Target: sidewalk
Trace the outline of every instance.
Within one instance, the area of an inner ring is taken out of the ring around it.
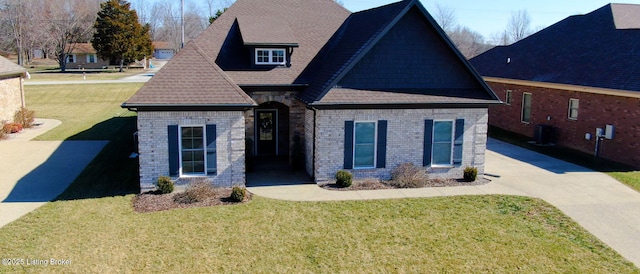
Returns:
[[[288,178],[264,176],[249,174],[248,179],[250,185],[257,181],[260,186],[248,187],[249,191],[257,195],[275,199],[303,201],[356,200],[469,195],[499,194],[529,196],[543,199],[558,208],[638,267],[640,266],[640,194],[605,174],[597,172],[499,141],[489,138],[486,159],[486,173],[499,175],[499,178],[487,177],[493,182],[478,186],[407,189],[366,190],[358,191],[333,191],[320,188],[311,182],[309,178],[303,175]],[[286,180],[298,180],[308,184],[292,184]]]
[[[11,134],[8,139],[0,140],[0,174],[4,174],[0,179],[0,228],[5,225],[36,209],[49,201],[54,199],[70,185],[86,166],[102,149],[106,145],[107,141],[29,141],[33,138],[60,125],[60,121],[48,119],[36,119],[36,123],[42,124],[17,134]]]

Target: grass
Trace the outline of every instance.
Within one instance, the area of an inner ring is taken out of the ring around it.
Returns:
[[[572,163],[594,170],[605,173],[639,192],[640,192],[640,172],[629,166],[619,163],[600,158],[595,157],[591,154],[563,147],[553,146],[538,146],[534,144],[529,144],[532,138],[515,133],[513,133],[493,126],[489,128],[489,136],[500,140],[562,160]]]
[[[180,272],[184,273],[227,272],[277,273],[282,272],[440,272],[463,273],[485,272],[508,273],[515,272],[538,273],[640,273],[636,268],[556,209],[541,200],[509,196],[467,196],[439,198],[341,202],[287,202],[255,197],[253,201],[243,205],[168,211],[143,214],[132,213],[130,196],[53,202],[0,230],[0,254],[8,257],[31,258],[55,258],[73,260],[70,267],[46,267],[47,272],[148,272]],[[22,267],[6,267],[2,270],[17,271]],[[28,267],[28,270],[45,268]]]
[[[135,119],[118,106],[140,86],[136,84],[98,86],[100,85],[27,87],[27,101],[40,117],[61,119],[65,123],[40,139],[47,140],[110,140],[109,144],[58,199],[0,229],[0,252],[3,258],[50,259],[72,260],[71,266],[0,266],[0,272],[108,273],[115,272],[178,272],[182,273],[235,272],[498,272],[640,273],[634,266],[549,204],[537,199],[508,196],[470,196],[370,201],[326,202],[291,202],[271,200],[255,196],[252,202],[243,205],[175,210],[143,214],[133,212],[131,201],[137,180],[137,162],[126,157],[132,145],[130,132],[135,129]]]
[[[59,72],[44,72],[34,73],[30,74],[31,79],[26,80],[26,82],[47,81],[79,81],[83,80],[83,73],[74,69],[73,71],[68,71],[63,73]],[[119,72],[116,70],[107,70],[98,72],[90,71],[92,72],[86,71],[86,80],[115,80],[134,75],[139,74],[145,72],[140,69],[130,69],[123,72]]]

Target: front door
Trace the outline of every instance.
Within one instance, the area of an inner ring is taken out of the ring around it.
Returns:
[[[278,129],[277,120],[278,122],[277,114],[277,110],[256,110],[256,114],[257,148],[257,155],[277,155],[277,127]]]

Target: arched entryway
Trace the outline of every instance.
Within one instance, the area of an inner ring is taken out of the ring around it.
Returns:
[[[259,105],[254,111],[254,139],[254,154],[259,157],[264,156],[282,156],[286,159],[289,154],[290,138],[289,107],[281,103],[271,101]]]

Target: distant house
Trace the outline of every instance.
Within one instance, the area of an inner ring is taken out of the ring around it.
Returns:
[[[280,158],[289,163],[301,164],[317,184],[333,181],[338,170],[348,170],[357,178],[390,178],[391,170],[403,163],[412,163],[428,171],[432,178],[461,178],[464,167],[475,166],[483,173],[489,105],[501,102],[454,46],[418,0],[407,0],[353,14],[332,0],[302,1],[298,0],[238,0],[203,33],[189,43],[131,98],[122,107],[137,111],[141,190],[153,188],[158,176],[170,176],[179,183],[202,176],[221,186],[245,185],[245,153],[256,154],[256,164]]]
[[[7,121],[13,121],[13,118],[16,111],[25,106],[23,83],[22,78],[26,77],[26,69],[1,56],[0,57],[0,122]]]
[[[175,54],[175,49],[174,49],[166,42],[161,42],[155,41],[157,42],[153,42],[154,49],[154,53],[153,57],[157,59],[171,59]]]
[[[521,41],[509,46],[497,47],[471,60],[473,65],[507,105],[490,107],[489,124],[510,131],[528,136],[540,143],[552,143],[590,153],[608,159],[640,168],[640,5],[620,4],[609,4],[588,14],[569,17]]]
[[[67,55],[66,60],[67,68],[72,69],[78,69],[82,68],[89,69],[96,69],[105,67],[109,65],[109,60],[105,60],[98,58],[95,50],[90,43],[76,43],[72,45],[73,49],[71,54]]]

